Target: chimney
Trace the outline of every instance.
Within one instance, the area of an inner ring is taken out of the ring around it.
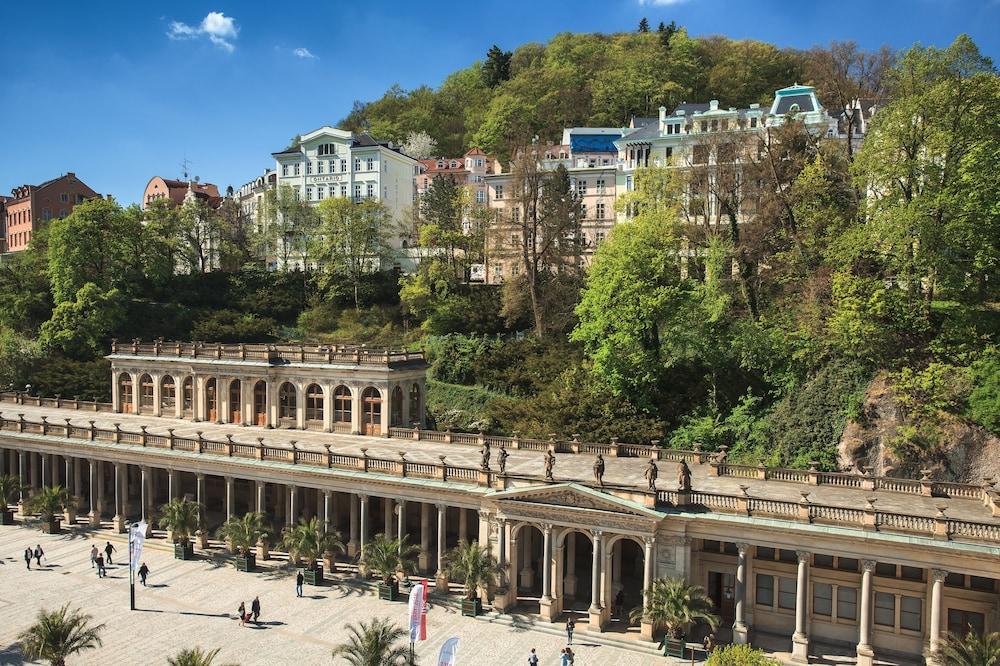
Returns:
[[[710,100],[710,111],[717,111],[719,108],[719,100],[715,99],[716,100]]]

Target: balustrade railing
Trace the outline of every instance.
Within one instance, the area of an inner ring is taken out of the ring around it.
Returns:
[[[423,352],[389,348],[371,348],[348,345],[323,345],[317,346],[287,345],[245,344],[234,345],[193,342],[144,342],[120,343],[114,340],[110,349],[113,355],[161,358],[195,358],[227,360],[261,361],[273,364],[284,363],[325,364],[343,363],[355,365],[368,365],[389,366],[426,361]]]

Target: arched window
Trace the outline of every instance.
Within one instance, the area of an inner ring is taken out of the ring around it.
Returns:
[[[390,425],[393,427],[399,427],[403,425],[403,393],[402,388],[397,385],[393,390],[391,396],[391,412]]]
[[[119,378],[119,393],[120,409],[122,413],[130,413],[134,412],[133,384],[131,376],[127,373],[122,373]]]
[[[420,388],[418,384],[415,383],[411,385],[409,393],[409,415],[411,423],[420,424],[422,420],[420,396]]]
[[[352,398],[350,389],[343,385],[339,385],[334,392],[334,414],[334,421],[338,423],[352,423]]]
[[[253,395],[254,423],[259,426],[267,426],[267,404],[266,383],[262,380],[256,382],[254,386]]]
[[[218,419],[218,396],[217,383],[215,378],[209,378],[205,384],[205,415],[207,420],[213,422]]]
[[[154,384],[152,378],[149,374],[143,374],[140,378],[140,406],[144,408],[152,408],[154,404]]]
[[[381,434],[381,424],[382,402],[381,394],[377,388],[373,387],[367,387],[362,394],[362,424],[363,434],[368,435],[377,436]]]
[[[286,382],[281,385],[279,392],[279,418],[296,418],[296,392],[295,387],[290,383]]]
[[[174,411],[176,404],[176,387],[174,379],[168,375],[161,378],[160,404],[161,410],[167,410]]]
[[[184,379],[182,386],[182,407],[185,416],[193,416],[194,403],[193,377],[188,377]]]
[[[310,384],[306,390],[306,421],[318,421],[322,422],[324,418],[324,396],[322,388],[316,384]]]
[[[238,424],[242,422],[242,388],[240,380],[236,379],[230,382],[229,389],[229,402],[228,406],[230,419],[229,420],[230,423]]]

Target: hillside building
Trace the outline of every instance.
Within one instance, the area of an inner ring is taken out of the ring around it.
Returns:
[[[88,199],[101,196],[84,183],[72,171],[61,176],[37,185],[24,185],[13,188],[2,207],[4,212],[0,234],[3,252],[19,252],[28,248],[33,234],[40,224],[54,218],[63,218],[70,214],[75,206]]]

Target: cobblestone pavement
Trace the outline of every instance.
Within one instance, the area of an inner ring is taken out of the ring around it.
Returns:
[[[16,418],[16,414],[24,414],[26,419],[36,421],[45,415],[52,424],[63,424],[68,417],[74,425],[85,427],[93,420],[100,428],[111,428],[119,422],[124,430],[138,432],[141,425],[148,425],[148,433],[165,435],[170,427],[178,437],[194,437],[200,431],[206,439],[223,440],[228,433],[236,442],[253,443],[260,437],[269,445],[287,445],[294,440],[303,449],[323,450],[323,445],[329,444],[334,452],[359,455],[362,447],[368,448],[368,456],[397,459],[399,451],[405,451],[409,461],[438,464],[440,455],[445,455],[449,464],[477,468],[481,462],[478,448],[473,446],[337,434],[312,431],[268,429],[254,426],[222,425],[154,416],[81,412],[76,410],[0,403],[0,410],[6,418]],[[877,508],[882,511],[928,516],[935,516],[937,506],[947,505],[949,517],[991,523],[1000,523],[980,501],[968,499],[943,499],[889,492],[866,491],[830,486],[813,486],[795,483],[708,476],[708,465],[691,465],[693,489],[700,491],[738,495],[742,484],[748,486],[748,493],[754,497],[797,502],[802,491],[809,491],[812,503],[863,509],[866,496],[878,497]],[[643,475],[647,460],[634,458],[607,458],[606,463],[605,483],[645,487]],[[594,456],[587,454],[557,454],[555,480],[591,482]],[[510,474],[541,476],[543,471],[542,456],[540,452],[511,450],[506,469]],[[676,489],[676,463],[659,462],[659,488]]]
[[[67,602],[93,615],[96,622],[106,623],[103,647],[69,659],[70,665],[99,664],[103,666],[166,664],[167,657],[186,647],[221,648],[218,664],[298,664],[334,664],[330,650],[347,637],[346,624],[385,615],[405,626],[406,604],[380,601],[369,591],[350,585],[329,583],[321,587],[306,586],[306,597],[295,598],[294,578],[288,569],[249,574],[236,572],[230,564],[211,560],[177,561],[162,546],[146,549],[142,557],[151,570],[147,589],[137,585],[135,612],[129,612],[128,566],[111,566],[106,579],[98,579],[89,562],[90,545],[112,538],[120,554],[127,551],[127,544],[105,532],[47,535],[26,527],[0,527],[0,664],[25,664],[15,644],[18,634],[30,625],[39,609],[55,609]],[[461,664],[524,665],[529,649],[536,647],[542,665],[556,664],[564,641],[562,635],[522,629],[462,617],[455,608],[432,605],[428,615],[428,640],[417,644],[416,653],[421,664],[433,664],[441,645],[449,636],[460,636],[459,656]],[[675,664],[673,659],[656,658],[612,647],[590,644],[578,634],[576,665],[604,665]],[[263,611],[260,626],[241,627],[235,616],[240,600],[249,605],[255,594],[260,596]],[[40,544],[47,555],[41,569],[26,570],[21,554],[26,546]]]

